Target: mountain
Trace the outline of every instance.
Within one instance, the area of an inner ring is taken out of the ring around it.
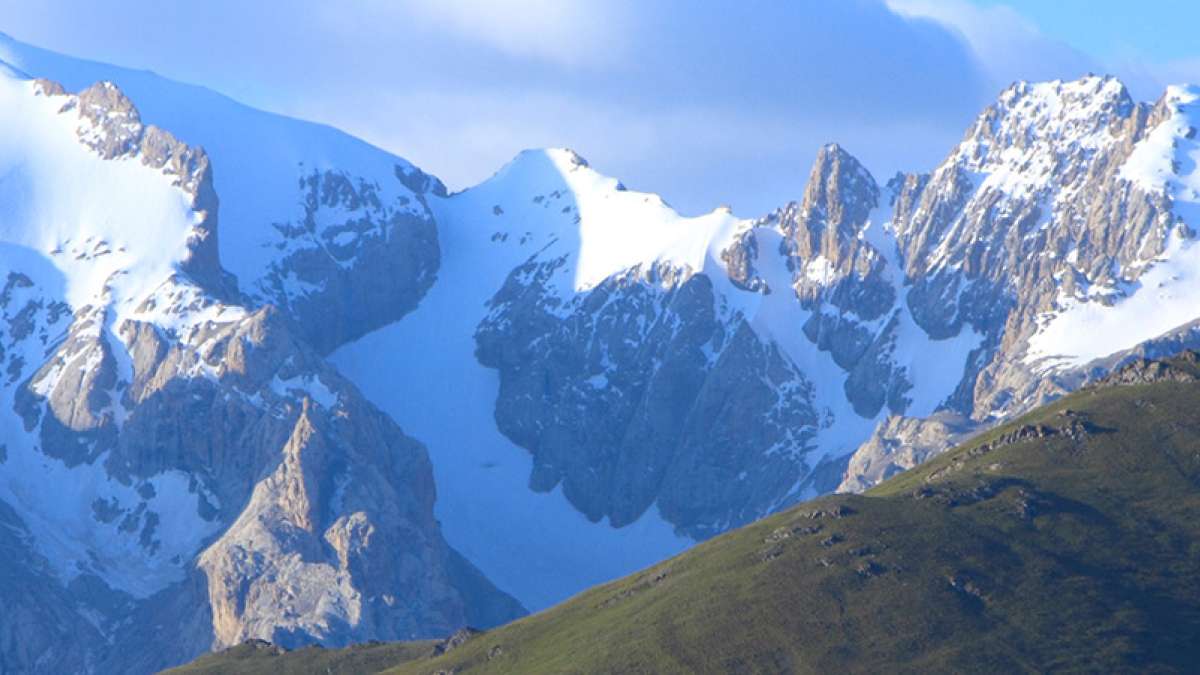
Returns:
[[[629,190],[567,149],[524,151],[484,183],[456,193],[403,159],[324,126],[250,109],[211,91],[155,75],[53,54],[0,36],[0,234],[4,274],[0,400],[0,514],[12,613],[0,619],[0,664],[13,671],[145,672],[253,638],[293,646],[439,637],[465,624],[489,627],[666,558],[709,538],[833,490],[862,491],[971,437],[1096,380],[1136,357],[1166,355],[1196,345],[1193,265],[1196,212],[1196,90],[1174,86],[1155,104],[1138,103],[1112,78],[1012,85],[973,124],[936,170],[880,181],[836,143],[821,149],[795,199],[761,218],[740,218],[725,209],[687,218],[653,195]],[[61,635],[88,635],[71,649],[54,650]],[[169,648],[142,649],[170,629]]]
[[[445,542],[433,513],[435,490],[427,453],[320,356],[332,346],[410,308],[428,287],[436,267],[436,238],[422,191],[439,189],[407,164],[333,131],[249,111],[198,89],[186,104],[208,107],[213,137],[247,120],[273,130],[280,147],[308,152],[302,164],[265,146],[251,172],[288,165],[284,180],[224,190],[213,163],[238,166],[237,158],[189,145],[144,118],[122,89],[105,80],[69,95],[58,82],[33,80],[6,65],[0,76],[0,229],[3,233],[2,352],[5,374],[0,390],[0,503],[6,559],[5,615],[0,621],[0,670],[7,672],[143,672],[183,661],[211,648],[264,636],[285,644],[344,644],[378,637],[411,638],[476,621],[494,625],[524,611]],[[333,295],[353,294],[358,305],[311,315]],[[378,266],[424,260],[383,276]],[[272,185],[287,185],[288,194],[271,198]],[[161,95],[181,103],[173,89]]]
[[[711,540],[644,571],[588,591],[559,606],[490,632],[463,632],[442,643],[362,646],[353,650],[279,653],[262,645],[206,656],[178,673],[333,672],[355,658],[362,672],[420,673],[763,672],[1191,672],[1196,662],[1200,633],[1200,556],[1196,556],[1200,501],[1200,423],[1192,412],[1200,402],[1200,354],[1188,352],[1168,362],[1136,360],[1105,380],[994,429],[863,494],[822,497]]]

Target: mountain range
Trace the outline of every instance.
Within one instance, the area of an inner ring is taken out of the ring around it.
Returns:
[[[683,551],[694,544],[831,491],[865,491],[969,438],[1103,378],[1133,358],[1174,354],[1197,344],[1198,90],[1173,86],[1155,103],[1139,103],[1112,77],[1011,85],[933,171],[877,179],[840,145],[822,147],[795,198],[766,216],[746,219],[723,208],[693,218],[680,215],[656,195],[630,191],[570,150],[526,150],[481,185],[455,193],[410,163],[331,128],[251,109],[213,92],[154,75],[66,57],[0,37],[0,313],[0,538],[6,582],[0,585],[0,672],[148,672],[256,638],[291,647],[437,637],[466,625],[492,627]]]
[[[1195,671],[1200,631],[1197,541],[1200,428],[1192,411],[1200,399],[1200,354],[1187,352],[1166,362],[1136,359],[1107,378],[991,430],[911,471],[887,480],[865,493],[821,497],[713,539],[651,568],[582,593],[555,607],[489,632],[462,630],[442,640],[286,650],[253,641],[197,660],[171,674],[464,673],[1002,673],[1029,672],[1182,673]]]

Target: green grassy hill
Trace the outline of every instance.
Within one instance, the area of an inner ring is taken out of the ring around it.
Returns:
[[[347,672],[436,673],[568,673],[1193,672],[1200,668],[1200,387],[1196,357],[1188,355],[1163,364],[1137,364],[1121,374],[1122,385],[1089,388],[1000,427],[866,494],[823,497],[707,542],[641,573],[590,590],[559,606],[470,639],[435,658],[433,643],[305,651],[248,659],[231,652],[209,656],[175,672],[317,672],[338,664]],[[322,652],[319,663],[304,653]]]

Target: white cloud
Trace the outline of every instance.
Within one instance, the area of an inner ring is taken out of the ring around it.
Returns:
[[[960,34],[971,48],[978,62],[992,81],[993,88],[1000,89],[1017,80],[1075,79],[1090,72],[1104,72],[1104,66],[1089,56],[1042,33],[1035,24],[1008,6],[1002,5],[981,6],[962,0],[886,0],[887,7],[904,16],[930,19]]]
[[[394,20],[411,21],[416,30],[451,36],[494,49],[511,56],[536,59],[567,66],[604,65],[618,61],[625,52],[624,34],[619,30],[625,19],[621,3],[587,0],[361,0],[371,11]],[[334,11],[345,12],[345,4],[335,2]]]
[[[991,81],[993,88],[999,89],[1017,79],[1034,81],[1077,78],[1089,72],[1109,74],[1119,77],[1137,100],[1154,100],[1161,96],[1167,84],[1200,83],[1200,57],[1162,62],[1156,62],[1129,51],[1119,60],[1102,61],[1044,33],[1031,21],[1012,8],[1001,4],[984,6],[964,0],[886,0],[887,7],[903,16],[932,20],[960,34]]]

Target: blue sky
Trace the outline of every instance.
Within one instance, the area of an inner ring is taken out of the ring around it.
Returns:
[[[1146,58],[1162,61],[1197,57],[1196,39],[1197,27],[1200,23],[1200,4],[1194,0],[1149,0],[1142,2],[1098,2],[1094,0],[980,0],[976,3],[985,7],[1005,5],[1029,19],[1048,35],[1061,39],[1077,49],[1104,59]]]
[[[1092,71],[1120,76],[1138,98],[1154,99],[1168,82],[1200,81],[1200,45],[1189,33],[1200,23],[1200,2],[1150,0],[1139,3],[1077,0],[705,0],[296,0],[289,2],[115,0],[106,4],[79,0],[0,0],[0,32],[60,52],[137,67],[211,87],[258,107],[334,124],[411,160],[459,189],[484,179],[524,147],[569,146],[633,188],[658,192],[686,214],[730,203],[739,215],[754,216],[801,194],[814,152],[824,142],[837,141],[863,160],[881,181],[898,170],[927,170],[949,151],[973,116],[1013,79],[1073,78]]]

